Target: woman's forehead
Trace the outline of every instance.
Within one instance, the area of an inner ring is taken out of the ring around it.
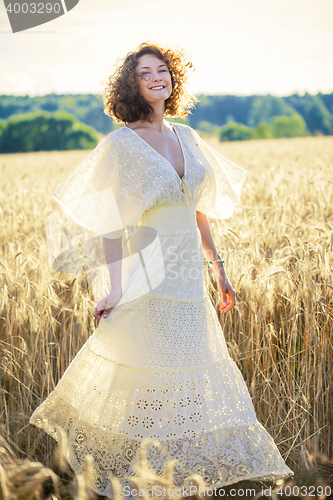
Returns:
[[[151,54],[146,54],[138,58],[138,62],[137,69],[139,69],[142,67],[149,68],[151,67],[166,66],[166,65],[165,61],[158,58],[155,55]]]

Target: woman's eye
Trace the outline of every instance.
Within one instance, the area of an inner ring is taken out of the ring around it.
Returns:
[[[166,69],[162,69],[162,70],[159,71],[161,72],[166,72],[167,70]]]

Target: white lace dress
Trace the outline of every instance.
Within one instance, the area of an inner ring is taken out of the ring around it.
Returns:
[[[208,487],[218,487],[249,478],[274,479],[293,474],[284,462],[272,438],[257,420],[248,391],[240,372],[228,353],[222,329],[205,287],[201,235],[196,223],[196,210],[221,219],[230,217],[239,200],[238,195],[247,172],[215,152],[190,128],[184,125],[173,124],[184,155],[185,176],[181,179],[170,163],[161,156],[132,130],[125,127],[108,135],[55,192],[54,196],[68,214],[81,225],[100,235],[115,239],[123,227],[133,225],[122,263],[122,299],[107,318],[100,319],[98,327],[72,361],[55,389],[31,416],[30,422],[43,429],[59,442],[63,430],[67,437],[67,459],[76,473],[82,471],[86,454],[93,455],[96,470],[95,491],[102,495],[112,495],[111,478],[117,477],[123,486],[131,484],[126,477],[134,474],[133,461],[140,446],[147,445],[145,438],[154,438],[162,444],[161,449],[148,441],[147,453],[152,469],[161,475],[165,462],[171,458],[178,459],[173,476],[176,485],[182,485],[191,474],[201,474]],[[109,288],[106,272],[99,281],[99,300]],[[111,192],[114,204],[109,205]]]

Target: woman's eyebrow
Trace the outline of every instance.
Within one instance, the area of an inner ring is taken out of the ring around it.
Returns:
[[[151,67],[146,67],[148,66],[144,67],[140,67],[139,70],[142,69],[151,69]],[[162,64],[157,67],[166,66],[166,64]]]

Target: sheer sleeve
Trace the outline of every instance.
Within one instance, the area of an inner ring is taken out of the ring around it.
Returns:
[[[98,235],[111,239],[119,238],[127,226],[137,225],[141,219],[144,211],[144,204],[141,192],[141,185],[138,181],[139,172],[137,166],[133,160],[133,153],[116,130],[103,139],[97,146],[71,173],[53,193],[52,195],[62,208],[76,223]]]
[[[230,218],[239,202],[240,193],[245,179],[248,173],[248,171],[224,157],[208,145],[194,130],[189,128],[191,132],[192,146],[198,156],[208,172],[207,181],[205,182],[201,196],[196,208],[199,211],[210,217],[220,219],[225,219]]]

